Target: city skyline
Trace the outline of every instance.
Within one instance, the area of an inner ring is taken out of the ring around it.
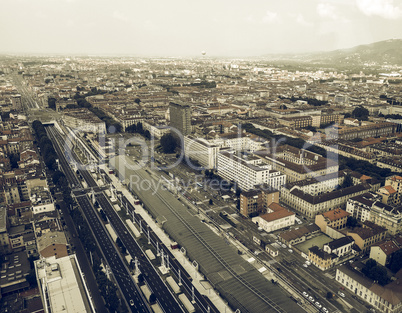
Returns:
[[[402,24],[402,0],[388,0],[324,1],[320,0],[302,1],[287,0],[276,3],[267,3],[261,0],[244,3],[239,1],[221,1],[217,3],[208,1],[194,3],[178,0],[171,2],[156,0],[145,3],[134,3],[123,0],[117,2],[66,0],[61,1],[39,0],[34,3],[23,0],[13,1],[3,2],[3,9],[0,14],[0,37],[2,41],[1,53],[32,54],[124,55],[141,56],[201,56],[201,51],[206,51],[207,56],[237,56],[242,57],[267,55],[273,53],[297,53],[334,50],[347,48],[393,38],[401,38],[400,31]]]

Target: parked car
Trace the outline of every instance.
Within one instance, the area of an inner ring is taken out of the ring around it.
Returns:
[[[309,297],[307,293],[308,292],[303,292],[303,296],[307,298]]]
[[[319,308],[323,307],[322,306],[318,301],[316,303],[315,301],[315,306]]]
[[[338,291],[338,295],[344,298],[345,296],[346,295],[342,292]]]

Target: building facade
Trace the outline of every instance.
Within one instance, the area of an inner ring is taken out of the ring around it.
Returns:
[[[170,120],[170,126],[171,126],[175,128],[180,132],[181,132],[182,136],[190,135],[192,130],[191,127],[191,106],[182,102],[176,101],[174,102],[170,102],[169,104]]]

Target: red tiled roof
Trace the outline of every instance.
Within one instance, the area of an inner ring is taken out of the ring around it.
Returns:
[[[346,211],[339,208],[337,209],[336,209],[322,213],[322,215],[326,218],[327,218],[331,221],[332,221],[346,217],[350,215],[350,213],[346,212]]]

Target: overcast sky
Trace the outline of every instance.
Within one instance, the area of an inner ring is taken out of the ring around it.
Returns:
[[[272,53],[321,51],[352,47],[356,45],[394,38],[402,38],[402,0],[230,0],[101,0],[2,0],[0,14],[0,53],[47,53],[86,54],[114,54],[164,56],[198,56],[204,49],[211,56],[257,56]]]

